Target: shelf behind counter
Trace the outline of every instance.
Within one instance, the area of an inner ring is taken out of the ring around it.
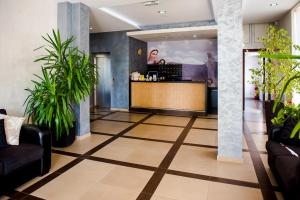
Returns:
[[[176,113],[185,115],[186,114],[198,115],[202,115],[207,113],[207,81],[163,81],[157,82],[135,81],[130,81],[130,92],[129,96],[130,104],[130,109],[137,111],[150,111],[168,113],[172,114]]]

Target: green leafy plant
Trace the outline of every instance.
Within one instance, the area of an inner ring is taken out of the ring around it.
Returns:
[[[259,51],[259,58],[261,58],[260,63],[260,67],[250,69],[251,75],[251,79],[250,83],[258,87],[260,92],[269,94],[269,100],[271,100],[271,94],[276,98],[280,92],[284,82],[295,74],[294,66],[295,62],[292,58],[282,59],[275,57],[265,57],[265,55],[280,54],[286,55],[290,55],[293,47],[291,38],[288,36],[288,32],[283,29],[278,29],[276,26],[270,25],[266,33],[266,36],[258,39],[264,44],[264,49]],[[286,88],[285,94],[287,98],[291,98],[293,83]]]
[[[283,125],[284,122],[289,118],[291,118],[297,121],[297,122],[290,136],[293,139],[300,130],[300,105],[285,105],[285,107],[280,110],[277,115],[272,121],[274,124],[279,125]],[[283,84],[283,86],[278,97],[276,99],[273,107],[273,111],[274,113],[278,105],[282,100],[284,95],[289,87],[292,85],[292,89],[296,92],[300,93],[300,71],[299,67],[300,63],[298,61],[293,68],[294,72],[294,74],[286,79]],[[296,55],[286,54],[264,54],[264,57],[274,59],[272,58],[279,59],[292,59],[296,60],[300,59],[300,56]],[[300,50],[299,46],[295,46],[296,50]],[[299,140],[300,138],[300,133],[299,135]]]
[[[69,129],[73,127],[75,118],[73,113],[72,104],[78,104],[89,95],[96,81],[96,66],[90,62],[90,57],[76,47],[72,46],[75,39],[74,37],[69,38],[64,41],[61,40],[60,33],[53,30],[51,36],[48,34],[43,38],[47,44],[35,50],[43,49],[43,50],[48,53],[35,60],[35,62],[41,62],[42,75],[41,76],[34,74],[39,80],[32,80],[34,87],[33,89],[27,88],[26,90],[30,93],[25,102],[26,106],[25,113],[32,119],[33,123],[41,126],[45,126],[49,128],[55,128],[56,138],[59,139],[63,133],[69,134]]]

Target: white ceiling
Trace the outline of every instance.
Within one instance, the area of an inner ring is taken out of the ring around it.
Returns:
[[[243,14],[244,22],[245,24],[252,23],[260,23],[273,22],[280,19],[282,17],[290,10],[300,1],[298,0],[244,0],[243,5]],[[271,7],[270,4],[273,3],[280,3],[278,4],[280,5]]]
[[[159,0],[159,6],[146,7],[142,3],[148,0],[68,0],[72,2],[82,2],[91,8],[91,27],[93,27],[92,32],[103,32],[127,30],[135,30],[135,27],[113,17],[98,9],[101,7],[105,7],[115,12],[128,18],[142,26],[150,25],[174,23],[212,20],[214,19],[211,0]],[[243,0],[243,9],[244,23],[261,23],[272,22],[280,18],[296,5],[299,0]],[[166,10],[168,14],[164,15],[158,13],[159,10]],[[270,3],[278,2],[279,6],[272,7],[271,8]]]

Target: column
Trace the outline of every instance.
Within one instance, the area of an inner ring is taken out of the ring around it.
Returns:
[[[57,23],[62,39],[65,39],[74,36],[76,39],[74,45],[84,52],[89,53],[89,7],[81,3],[75,3],[73,4],[69,2],[64,2],[62,3],[58,3]],[[77,136],[82,136],[90,133],[90,106],[89,97],[88,97],[78,105],[75,105],[74,107],[76,118],[76,130]]]
[[[243,85],[242,72],[242,51],[243,37],[242,14],[242,0],[217,0],[216,16],[218,24],[218,115],[218,160],[226,161],[241,162],[243,158],[242,149],[243,124],[242,97],[243,99],[242,90]]]

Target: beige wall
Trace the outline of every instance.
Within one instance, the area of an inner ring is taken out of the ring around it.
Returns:
[[[0,32],[0,108],[6,108],[10,114],[23,115],[24,109],[23,103],[28,94],[24,89],[33,85],[30,80],[33,78],[33,73],[40,73],[40,69],[39,64],[33,62],[37,55],[37,52],[33,52],[34,49],[42,45],[41,35],[50,32],[52,28],[56,28],[57,20],[57,4],[56,0],[0,0],[0,23],[1,27]]]

